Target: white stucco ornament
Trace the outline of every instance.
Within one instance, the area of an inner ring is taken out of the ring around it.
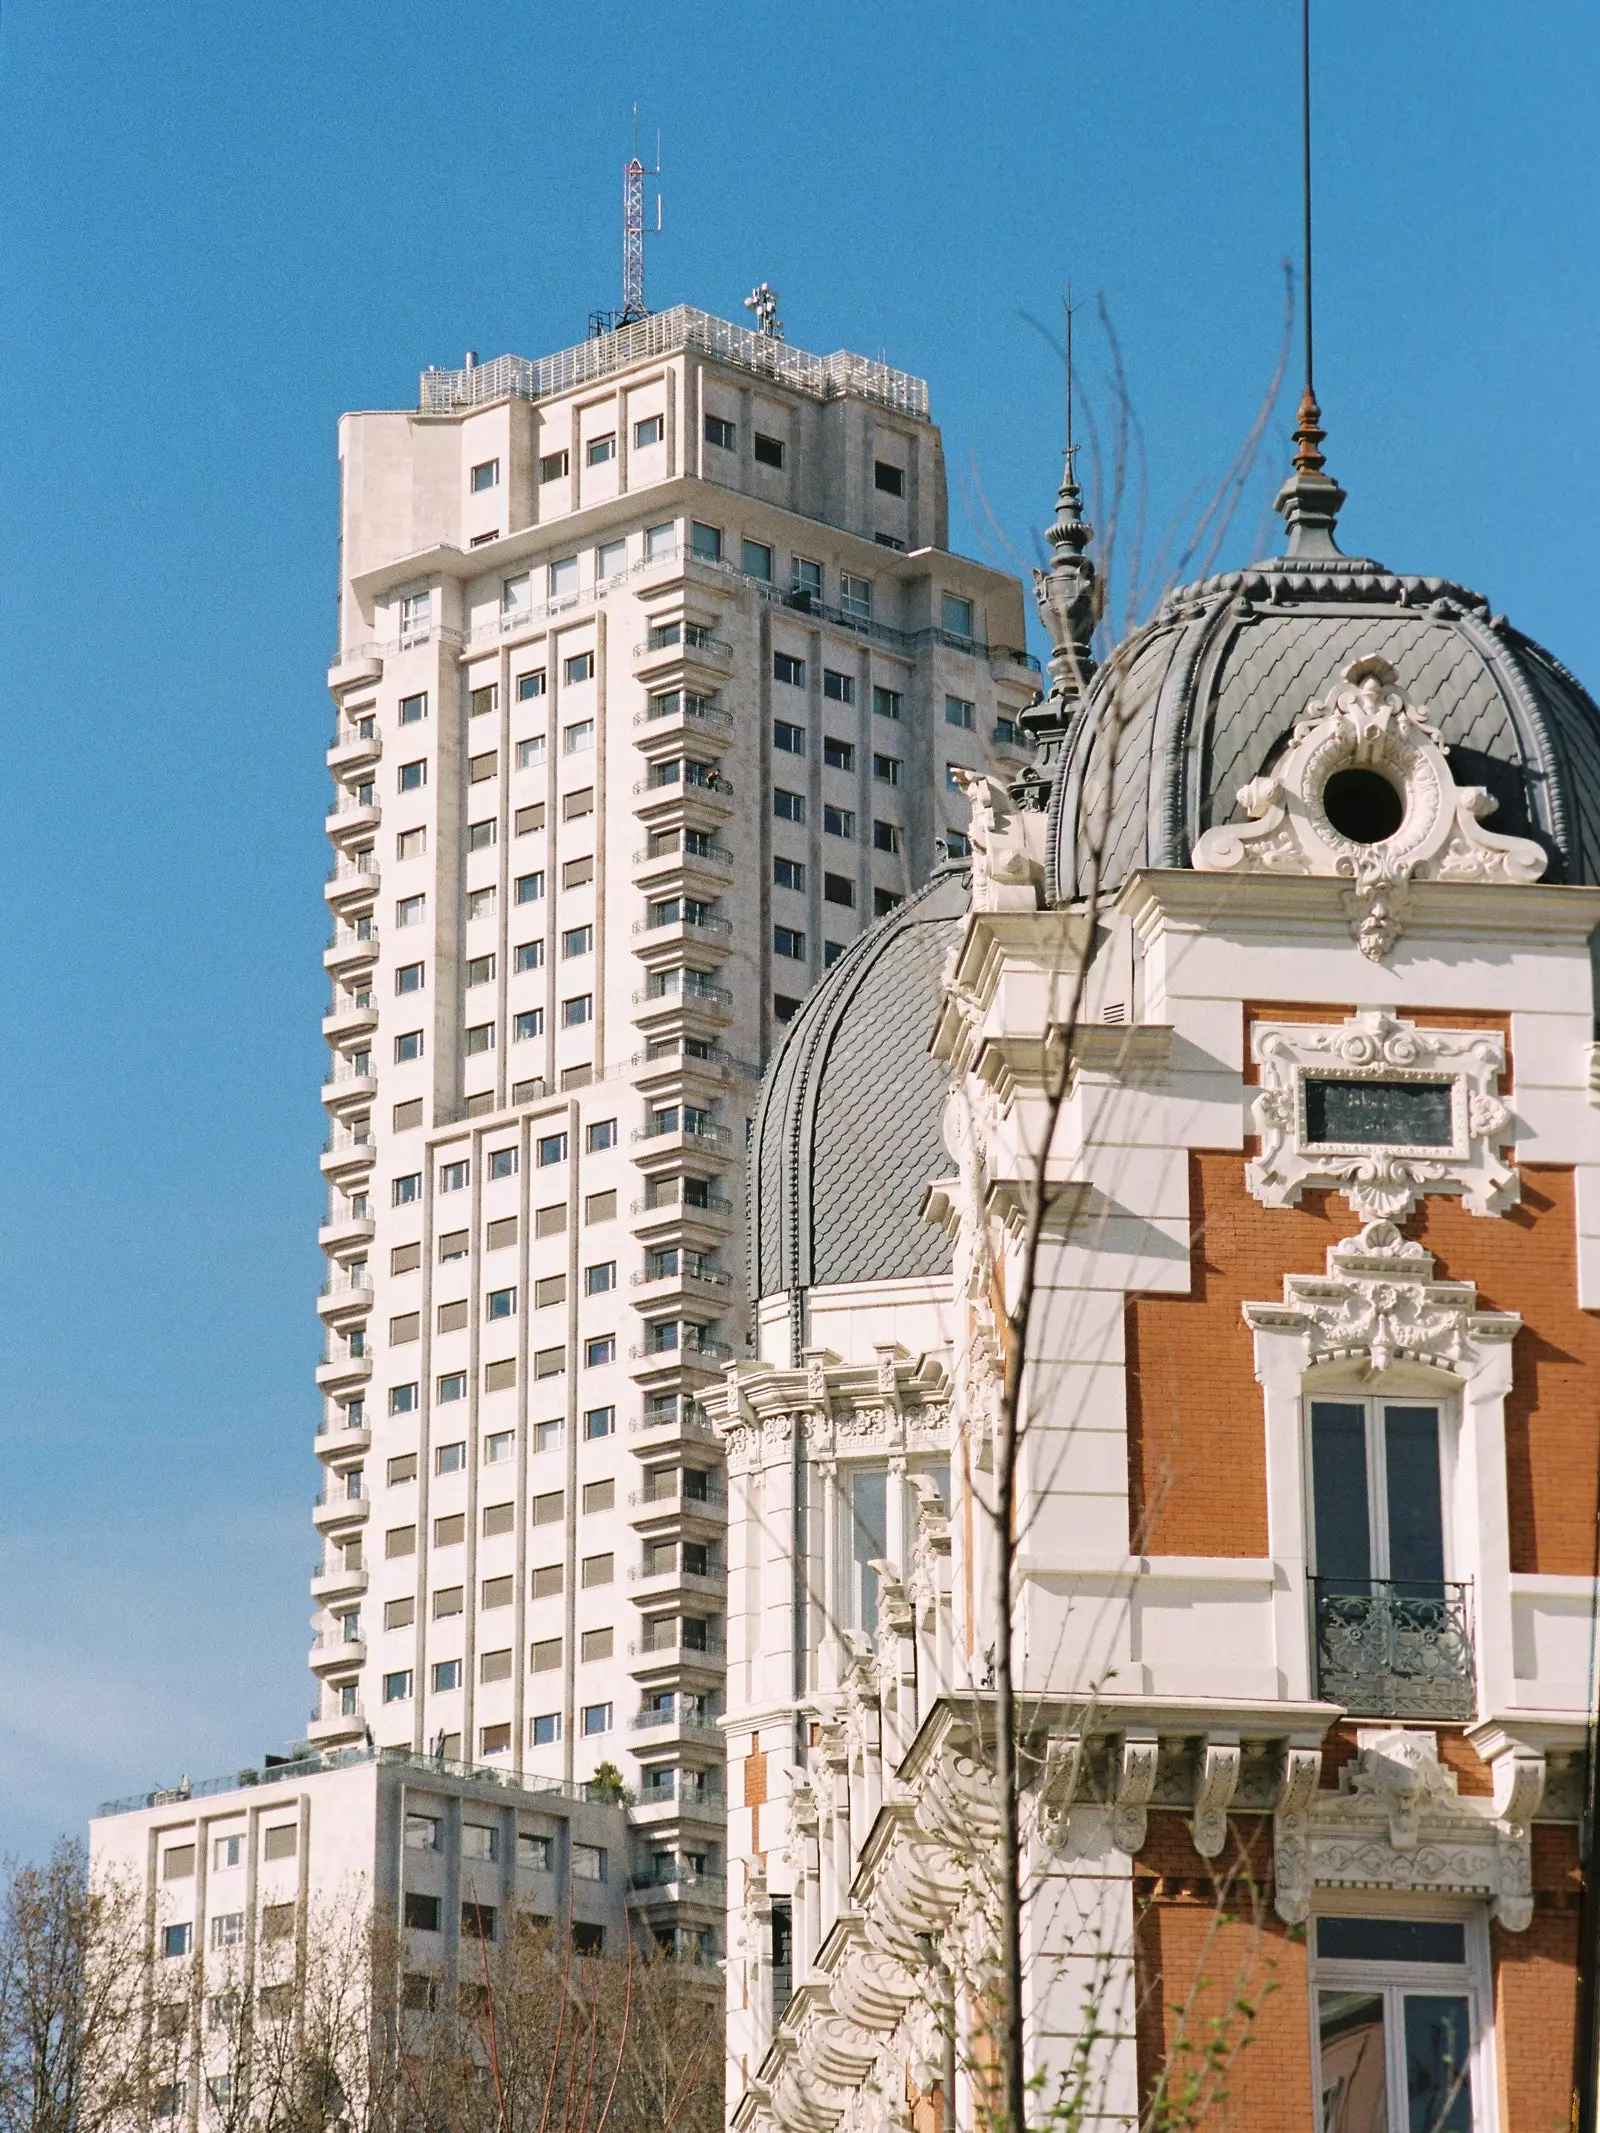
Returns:
[[[1457,785],[1442,740],[1426,709],[1403,699],[1393,667],[1379,656],[1349,664],[1340,683],[1306,709],[1280,762],[1239,789],[1238,800],[1248,819],[1208,829],[1195,845],[1192,864],[1198,871],[1339,878],[1350,882],[1345,904],[1362,954],[1382,961],[1401,934],[1409,886],[1421,880],[1530,884],[1544,874],[1548,856],[1534,840],[1487,831],[1482,824],[1497,804],[1484,788]]]
[[[1399,1019],[1384,1009],[1370,1009],[1337,1024],[1255,1023],[1250,1044],[1260,1083],[1251,1112],[1261,1151],[1246,1167],[1250,1193],[1269,1208],[1296,1204],[1306,1187],[1335,1188],[1364,1220],[1402,1220],[1426,1192],[1459,1194],[1474,1214],[1501,1215],[1519,1196],[1518,1174],[1502,1157],[1512,1118],[1497,1089],[1505,1064],[1505,1040],[1497,1031],[1436,1029]]]

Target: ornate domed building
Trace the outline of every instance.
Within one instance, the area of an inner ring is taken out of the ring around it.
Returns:
[[[1056,647],[1031,772],[1010,789],[974,780],[969,865],[953,864],[844,957],[792,1024],[770,1069],[754,1130],[751,1243],[760,1354],[728,1372],[729,2011],[733,2123],[754,2131],[974,2127],[993,2075],[1002,1980],[999,1533],[1009,1530],[1026,2072],[1074,2126],[1131,2129],[1179,2097],[1193,2124],[1347,2133],[1530,2128],[1564,2119],[1572,2077],[1583,1760],[1594,1673],[1600,1190],[1591,940],[1600,917],[1600,710],[1566,669],[1465,587],[1342,555],[1312,402],[1283,493],[1284,554],[1180,590],[1097,666],[1089,537],[1069,465],[1038,600]]]

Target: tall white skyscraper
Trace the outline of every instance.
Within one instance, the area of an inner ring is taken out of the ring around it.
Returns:
[[[417,410],[352,414],[341,423],[342,549],[330,816],[327,1207],[320,1459],[316,1744],[361,1739],[576,1784],[610,1761],[636,1795],[642,1911],[664,1937],[708,1934],[720,1916],[725,1492],[718,1440],[699,1397],[746,1344],[743,1161],[760,1064],[810,984],[929,871],[967,815],[955,768],[1021,769],[1018,713],[1037,693],[1016,580],[948,552],[943,455],[922,380],[846,352],[824,358],[680,307],[550,356],[425,373]]]

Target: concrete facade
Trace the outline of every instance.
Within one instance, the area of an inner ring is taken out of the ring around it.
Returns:
[[[703,1393],[745,1346],[744,1141],[762,1060],[811,985],[856,936],[920,882],[967,817],[956,774],[1024,759],[1015,715],[1038,693],[1015,580],[948,553],[942,449],[921,381],[856,356],[819,357],[682,309],[550,357],[424,374],[418,411],[348,415],[341,426],[340,648],[334,661],[327,1108],[323,1401],[313,1743],[377,1742],[578,1785],[612,1762],[634,1792],[665,1938],[686,1930],[708,1947],[720,1924],[726,1483]]]

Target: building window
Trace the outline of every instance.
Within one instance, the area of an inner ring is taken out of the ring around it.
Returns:
[[[605,1848],[575,1842],[571,1849],[571,1871],[574,1879],[603,1883],[607,1878],[607,1854]]]
[[[399,701],[398,720],[401,725],[419,722],[427,717],[428,697],[426,691],[404,697]]]
[[[803,893],[805,886],[805,868],[802,862],[776,856],[773,862],[773,879],[776,886]]]
[[[513,1040],[519,1042],[537,1038],[543,1034],[544,1024],[544,1009],[538,1008],[516,1012],[513,1022]]]
[[[458,1160],[442,1165],[439,1174],[439,1192],[446,1193],[464,1189],[470,1181],[470,1166],[466,1160]]]
[[[583,1433],[585,1441],[592,1441],[609,1437],[615,1431],[615,1411],[612,1405],[588,1409],[583,1416]]]
[[[440,1897],[407,1890],[404,1902],[404,1923],[408,1929],[436,1933],[440,1930]]]
[[[873,691],[873,708],[875,715],[899,721],[902,715],[902,697],[901,692],[875,685]]]
[[[426,851],[426,829],[420,827],[397,833],[396,841],[396,859],[403,861],[424,856]]]
[[[396,1063],[404,1063],[417,1060],[423,1056],[424,1044],[424,1034],[420,1030],[399,1034],[395,1039],[394,1054]]]
[[[397,1176],[392,1182],[392,1203],[397,1206],[414,1203],[421,1198],[421,1173],[410,1173]]]
[[[593,1121],[586,1127],[586,1150],[590,1153],[602,1152],[616,1144],[616,1119]]]
[[[162,1958],[174,1958],[186,1956],[191,1952],[193,1939],[192,1922],[166,1925],[162,1932]]]
[[[427,763],[425,759],[418,759],[399,766],[398,789],[403,793],[421,789],[425,786],[427,775]]]
[[[736,449],[736,424],[713,414],[707,414],[704,418],[704,436],[707,443],[719,449],[731,452]]]
[[[592,651],[586,651],[566,657],[563,667],[563,678],[568,685],[576,685],[591,681],[594,676],[594,655]],[[565,752],[570,753],[574,752],[572,744],[568,741]],[[592,731],[588,745],[592,745]]]
[[[997,745],[1012,747],[1021,745],[1020,729],[1016,721],[1005,717],[997,717],[994,729],[994,740]]]
[[[781,1023],[787,1023],[798,1013],[801,1003],[797,998],[776,992],[771,1000],[774,1019]]]
[[[890,854],[899,854],[901,847],[901,834],[898,826],[880,819],[873,822],[873,845],[876,850]]]
[[[903,899],[899,893],[882,887],[876,887],[873,894],[874,917],[883,917],[900,905]]]
[[[400,605],[401,633],[402,647],[412,643],[425,642],[432,628],[432,598],[431,589],[403,596]]]
[[[490,1151],[488,1158],[488,1175],[490,1179],[500,1179],[516,1175],[518,1151],[514,1146]]]
[[[462,1663],[458,1658],[434,1663],[432,1670],[432,1688],[435,1693],[446,1693],[460,1690],[462,1683]]]
[[[515,1436],[510,1430],[486,1436],[483,1446],[483,1459],[485,1465],[510,1462],[514,1458]]]
[[[422,893],[397,900],[395,911],[396,928],[403,928],[421,923],[424,917],[426,897]]]
[[[755,462],[782,470],[785,459],[785,446],[781,439],[756,431],[753,440],[753,453]]]
[[[616,458],[616,441],[614,432],[589,439],[586,448],[586,464],[592,467],[606,464]]]
[[[826,699],[852,705],[856,700],[856,686],[854,677],[844,672],[825,668],[823,674],[823,694]]]
[[[901,759],[883,753],[875,753],[873,757],[873,775],[875,780],[897,788],[901,784],[902,768]]]
[[[569,454],[567,450],[560,450],[555,452],[543,455],[539,458],[539,480],[542,484],[566,478],[569,470]]]
[[[963,646],[971,644],[974,633],[974,607],[971,601],[945,592],[941,597],[941,628],[946,636],[957,640]]]
[[[962,783],[964,772],[964,766],[955,763],[947,762],[945,768],[945,782],[947,789],[959,793],[963,790]]]
[[[824,875],[824,897],[826,902],[853,908],[856,902],[855,883],[848,877],[830,872]]]
[[[903,497],[905,492],[905,477],[903,468],[893,463],[877,460],[874,467],[874,486],[877,491],[896,497]]]
[[[545,1167],[565,1161],[567,1156],[567,1137],[565,1132],[538,1138],[536,1142],[536,1162],[539,1167]]]
[[[602,543],[597,547],[595,555],[595,584],[603,586],[625,575],[627,570],[627,549],[625,540],[618,539]]]
[[[834,736],[825,736],[823,753],[825,765],[847,773],[853,772],[855,765],[855,746]]]
[[[948,828],[942,835],[948,856],[953,859],[970,857],[971,847],[969,838],[966,832]]]
[[[544,966],[544,943],[541,939],[516,945],[513,956],[513,971],[518,972],[534,971]]]
[[[517,1302],[517,1290],[513,1287],[489,1292],[486,1299],[486,1315],[490,1320],[507,1319],[516,1316]]]
[[[615,1337],[611,1334],[590,1339],[585,1345],[585,1367],[598,1367],[610,1364],[615,1360]]]
[[[781,788],[775,788],[773,795],[773,811],[776,818],[791,821],[803,826],[806,820],[805,799],[803,795]]]
[[[471,891],[468,895],[466,915],[469,921],[492,918],[495,910],[496,890],[491,886]]]
[[[741,568],[746,575],[766,582],[772,579],[773,552],[770,546],[745,538],[741,546]]]
[[[383,1674],[382,1695],[385,1704],[411,1699],[413,1678],[411,1670],[405,1669]]]
[[[974,730],[975,718],[975,706],[973,702],[947,694],[945,698],[945,721],[947,725],[969,731]]]
[[[469,851],[481,851],[491,847],[497,842],[497,823],[492,819],[472,823],[469,826],[467,843]]]
[[[439,1376],[437,1383],[437,1399],[440,1404],[446,1404],[464,1399],[466,1395],[466,1377],[464,1371]]]
[[[775,651],[773,657],[773,678],[783,684],[796,687],[805,687],[805,665],[803,660],[786,653]]]
[[[561,1026],[566,1029],[581,1026],[592,1020],[592,995],[579,995],[563,1000],[561,1004]]]
[[[878,1575],[871,1565],[887,1556],[887,1471],[882,1468],[859,1468],[849,1477],[850,1551],[848,1567],[847,1626],[870,1636],[876,1632],[878,1615]]]
[[[216,1868],[236,1867],[243,1863],[243,1853],[244,1839],[242,1835],[229,1835],[214,1840],[213,1863]]]
[[[1427,2128],[1429,2133],[1470,2133],[1481,2121],[1473,2102],[1480,2085],[1485,2010],[1467,1953],[1469,1922],[1460,1918],[1318,1917],[1312,1968],[1317,2037],[1316,2093],[1321,2097],[1321,2124],[1355,2133],[1386,2133],[1386,2128]]]
[[[535,1716],[531,1721],[531,1742],[534,1747],[558,1744],[561,1737],[561,1713],[550,1713]]]
[[[546,670],[540,669],[524,673],[516,678],[516,696],[518,701],[525,701],[543,697],[546,692]],[[519,767],[524,767],[519,760]]]
[[[498,458],[472,466],[470,479],[472,493],[482,493],[498,486],[500,469]]]
[[[693,555],[699,559],[715,563],[722,561],[722,534],[720,528],[699,522],[691,522],[691,546]]]
[[[585,1294],[592,1296],[608,1293],[616,1287],[616,1262],[593,1263],[585,1269]]]
[[[545,893],[545,875],[542,869],[516,878],[514,889],[515,902],[519,905],[541,900]]]
[[[591,924],[586,924],[564,930],[562,934],[562,954],[564,958],[580,957],[593,952],[593,928]]]
[[[469,988],[492,982],[495,975],[495,958],[492,954],[469,959],[465,967],[465,985]]]
[[[396,993],[402,995],[419,991],[423,988],[425,966],[421,961],[398,967],[396,974]]]
[[[775,720],[773,730],[774,747],[780,751],[802,758],[806,752],[806,738],[804,728],[783,720]]]
[[[870,621],[872,613],[872,587],[870,581],[842,573],[840,584],[840,608],[847,618],[860,621]]]
[[[417,1404],[417,1385],[413,1382],[396,1385],[390,1389],[388,1410],[391,1415],[398,1415],[415,1411]]]
[[[661,443],[664,438],[664,419],[658,414],[637,420],[633,427],[633,442],[635,450],[644,450]]]
[[[677,527],[674,521],[646,528],[645,537],[645,562],[652,563],[669,559],[677,552]],[[716,529],[706,529],[714,534]]]
[[[406,1848],[436,1852],[442,1850],[442,1818],[414,1812],[406,1814],[404,1842]]]
[[[805,936],[803,932],[777,924],[773,931],[774,952],[781,957],[804,961],[806,952]]]
[[[821,602],[823,591],[823,567],[820,562],[794,555],[792,559],[791,582],[795,606],[807,611],[815,604]]]
[[[611,1729],[612,1719],[612,1706],[608,1701],[582,1707],[581,1720],[582,1734],[587,1737],[608,1733]]]

